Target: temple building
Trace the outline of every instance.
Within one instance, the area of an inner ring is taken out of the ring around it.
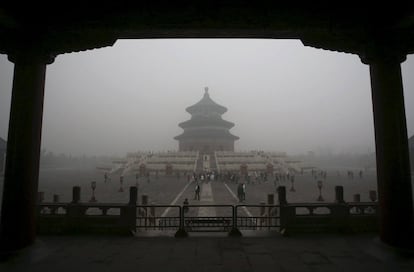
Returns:
[[[179,124],[180,127],[184,129],[184,132],[173,139],[179,140],[179,151],[198,151],[202,153],[212,153],[215,151],[234,151],[234,142],[240,138],[233,135],[228,130],[234,126],[234,123],[222,119],[221,115],[227,111],[227,108],[223,107],[212,100],[208,92],[208,88],[206,86],[203,98],[197,103],[187,108],[186,111],[191,114],[191,119]]]

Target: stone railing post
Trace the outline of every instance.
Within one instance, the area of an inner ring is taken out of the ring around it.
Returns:
[[[137,198],[137,187],[133,186],[131,186],[129,192],[130,194],[129,201],[125,206],[121,207],[121,215],[120,213],[122,227],[124,230],[125,234],[133,234],[136,230],[136,218],[137,210],[136,206]]]
[[[353,197],[353,202],[360,202],[360,198],[361,200],[360,195],[361,194],[354,194]]]
[[[331,213],[332,219],[332,223],[333,227],[337,229],[339,231],[343,232],[348,230],[349,222],[349,206],[345,203],[344,199],[344,195],[343,186],[335,186],[335,204],[337,205],[332,206]]]
[[[74,186],[72,189],[72,200],[69,204],[67,208],[67,216],[69,219],[69,221],[73,221],[73,224],[76,224],[76,217],[80,217],[84,215],[85,211],[85,208],[80,206],[81,194],[81,187],[79,186]]]
[[[53,196],[53,203],[59,203],[60,202],[60,198],[59,195],[55,194]]]
[[[344,203],[344,195],[343,186],[335,186],[335,202],[338,203]]]
[[[129,204],[132,205],[136,205],[138,198],[138,191],[137,187],[133,186],[131,188],[130,186],[129,194],[130,192],[129,197]]]
[[[75,204],[76,204],[80,202],[81,190],[80,186],[74,186],[72,189],[72,202],[70,203]]]
[[[280,232],[284,235],[288,235],[289,233],[289,229],[295,216],[295,207],[289,207],[289,206],[286,199],[286,187],[284,186],[279,186],[278,189],[278,196],[280,208]]]
[[[59,195],[55,194],[53,196],[53,203],[59,203]],[[56,214],[56,212],[58,208],[53,207],[52,209],[51,207],[51,214]]]

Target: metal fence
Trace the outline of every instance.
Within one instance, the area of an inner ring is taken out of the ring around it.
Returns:
[[[178,205],[137,205],[136,208],[136,231],[155,230],[177,230],[181,227],[182,207]]]
[[[347,228],[356,231],[369,231],[377,229],[378,203],[374,202],[341,202],[339,203],[298,203],[275,205],[189,205],[185,206],[175,205],[149,205],[85,203],[38,203],[38,228],[42,233],[55,232],[61,233],[74,231],[79,232],[98,232],[105,229],[109,232],[120,233],[154,231],[174,231],[183,233],[194,232],[223,232],[236,233],[242,231],[301,231],[312,231],[335,230]]]
[[[177,230],[181,228],[188,232],[228,232],[235,228],[241,230],[278,230],[280,226],[279,205],[189,205],[184,207],[180,206],[158,205],[138,205],[137,209],[136,226],[137,230]]]
[[[279,230],[280,226],[280,205],[236,205],[235,208],[235,215],[236,227],[240,230]]]

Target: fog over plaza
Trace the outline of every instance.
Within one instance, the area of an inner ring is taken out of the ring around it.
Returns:
[[[203,40],[156,40],[119,40],[111,47],[76,53],[60,55],[47,67],[43,124],[42,149],[49,151],[74,155],[111,155],[122,156],[131,151],[158,151],[177,150],[179,144],[172,138],[183,131],[177,124],[191,118],[184,109],[202,99],[205,85],[209,87],[210,96],[214,101],[228,109],[222,118],[236,124],[230,131],[241,138],[235,144],[236,151],[253,150],[284,151],[290,154],[305,153],[309,151],[341,153],[374,153],[374,136],[369,69],[356,55],[327,51],[303,46],[300,41],[288,40]],[[5,55],[0,55],[0,137],[7,138],[12,83],[13,67]],[[407,61],[402,64],[408,132],[408,137],[414,134],[414,58],[409,55]]]

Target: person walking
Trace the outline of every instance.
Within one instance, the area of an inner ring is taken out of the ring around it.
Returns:
[[[200,200],[200,185],[197,183],[195,187],[195,195],[194,199],[196,200]]]
[[[243,200],[243,185],[240,183],[239,182],[237,189],[237,191],[239,202],[242,202]]]
[[[244,183],[242,183],[242,201],[245,201],[246,197],[246,184]]]

